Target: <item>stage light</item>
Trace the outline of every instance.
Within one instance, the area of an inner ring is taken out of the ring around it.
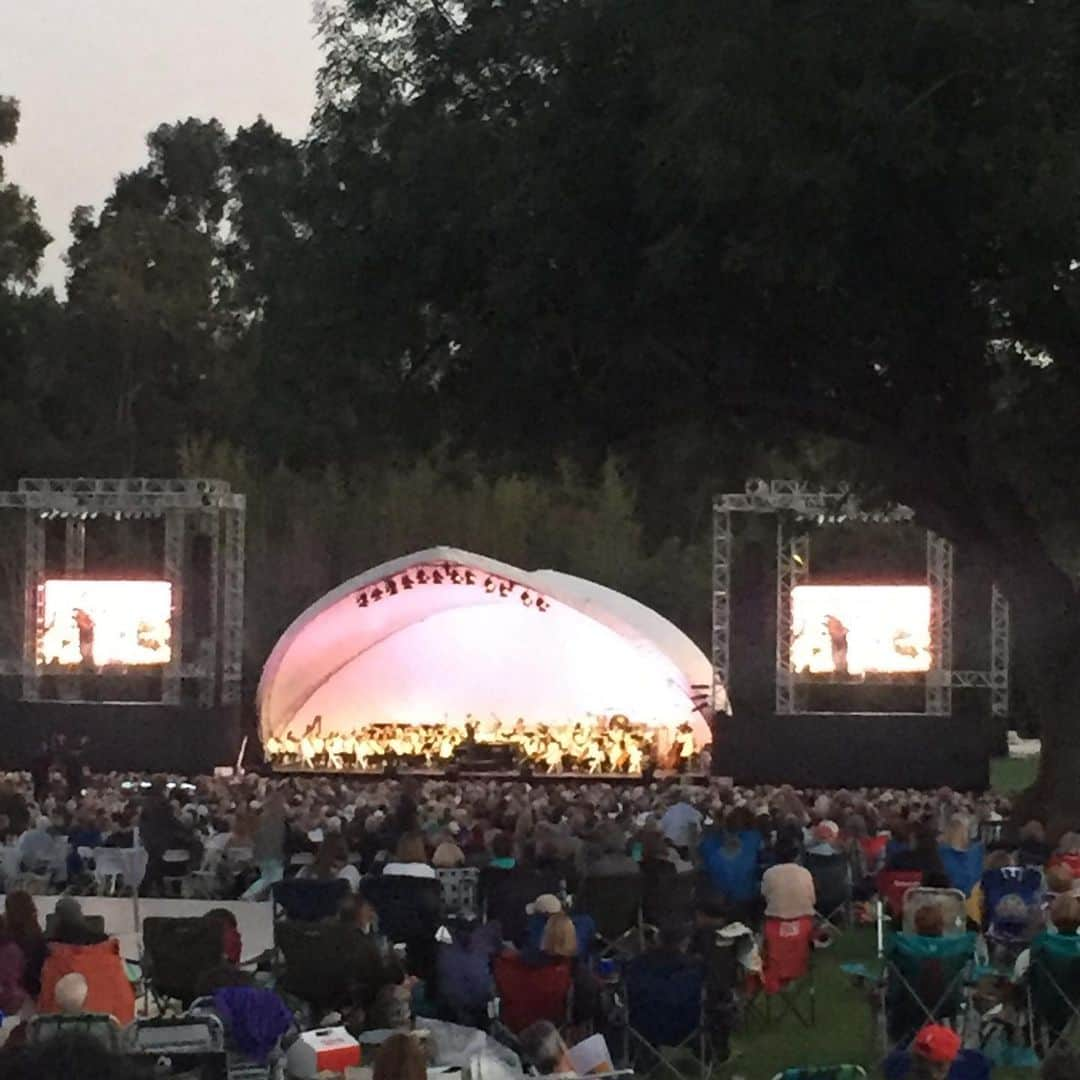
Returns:
[[[520,598],[523,605],[527,607],[532,605],[532,597],[527,591],[523,592]]]
[[[504,582],[500,584],[498,589],[500,596],[505,597],[511,594],[514,588],[513,584],[509,582]]]
[[[413,586],[413,582],[411,578],[408,574],[404,574],[401,580],[401,587],[405,590],[410,590]]]
[[[805,561],[799,553],[793,551],[792,558],[795,563],[800,566],[805,566]]]
[[[497,586],[495,580],[488,576],[484,583],[485,592],[490,593],[495,593]]]
[[[422,568],[417,571],[416,580],[418,584],[423,585],[428,583],[428,575],[425,569]]]
[[[47,512],[40,512],[39,514],[39,518],[44,520],[45,519],[49,516]]]

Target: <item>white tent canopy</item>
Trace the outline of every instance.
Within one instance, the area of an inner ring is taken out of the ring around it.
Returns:
[[[555,724],[623,713],[633,722],[670,729],[689,721],[700,744],[711,737],[701,707],[712,679],[709,659],[673,624],[632,598],[579,578],[551,571],[528,572],[462,550],[438,547],[385,563],[342,584],[303,612],[284,633],[265,665],[257,696],[263,739],[291,732],[298,737],[317,715],[322,717],[322,731],[353,731],[370,724],[458,723],[466,719]]]

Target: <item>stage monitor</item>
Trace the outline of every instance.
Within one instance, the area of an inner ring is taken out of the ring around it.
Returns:
[[[41,620],[37,645],[38,665],[78,668],[89,670],[120,666],[148,666],[165,664],[171,659],[171,629],[172,587],[169,582],[157,580],[93,580],[59,578],[45,580],[42,591]]]
[[[927,672],[931,666],[930,643],[930,587],[923,585],[886,586],[874,585],[802,585],[792,589],[793,634],[791,662],[794,672],[826,676],[851,677],[879,674]]]

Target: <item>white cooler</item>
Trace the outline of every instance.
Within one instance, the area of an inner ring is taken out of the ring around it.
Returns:
[[[299,1080],[312,1080],[320,1071],[343,1072],[346,1068],[360,1065],[361,1056],[360,1044],[342,1027],[331,1027],[309,1031],[302,1034],[288,1050],[286,1061],[289,1074]]]

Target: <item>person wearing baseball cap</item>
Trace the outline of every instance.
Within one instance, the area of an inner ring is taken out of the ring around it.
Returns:
[[[958,1033],[943,1025],[929,1024],[919,1030],[908,1050],[897,1049],[883,1062],[882,1071],[887,1080],[988,1080],[991,1074],[990,1061],[978,1051],[962,1049],[962,1042]]]

